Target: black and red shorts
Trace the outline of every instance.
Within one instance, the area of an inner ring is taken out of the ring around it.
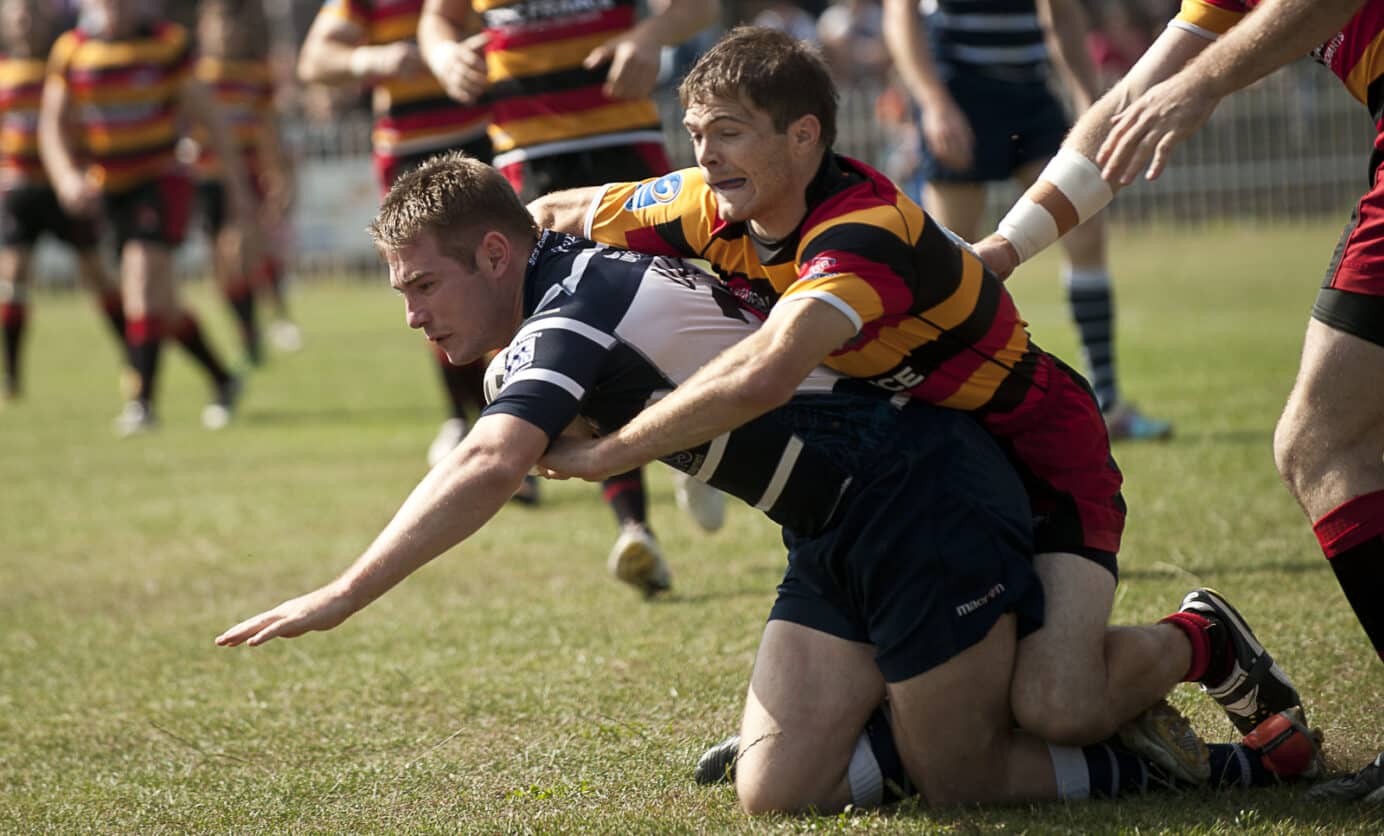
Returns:
[[[1380,177],[1384,164],[1384,152],[1376,150],[1371,160],[1372,186],[1359,201],[1341,237],[1313,307],[1312,316],[1327,325],[1384,347],[1384,177]]]
[[[435,156],[453,151],[460,151],[469,156],[489,164],[493,156],[492,144],[487,135],[483,133],[477,137],[455,146],[435,149],[408,155],[395,155],[376,153],[373,157],[373,164],[378,184],[382,195],[386,194],[395,181],[404,174],[420,166],[429,159]]]
[[[96,248],[100,238],[100,229],[96,220],[72,216],[62,208],[54,190],[48,186],[37,185],[20,187],[0,192],[0,245],[32,247],[44,233],[50,234],[81,252]]]
[[[1051,364],[1038,369],[1043,378],[1035,381],[1043,393],[1038,401],[1026,403],[1020,414],[986,415],[981,420],[1007,452],[1028,493],[1034,516],[1033,528],[1036,553],[1074,553],[1098,563],[1118,578],[1118,556],[1127,510],[1121,491],[1123,477],[1112,455],[1107,428],[1092,390],[1081,375],[1054,357]]]
[[[103,196],[103,212],[114,233],[117,252],[130,241],[135,240],[161,244],[171,248],[179,246],[185,238],[192,207],[194,190],[192,180],[185,171],[170,172],[119,192],[108,193]]]

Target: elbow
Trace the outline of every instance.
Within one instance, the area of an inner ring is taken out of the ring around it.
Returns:
[[[296,67],[296,74],[299,81],[305,84],[314,84],[321,83],[323,79],[310,50],[304,50],[300,55]]]
[[[555,229],[555,212],[553,208],[553,203],[549,196],[544,196],[536,199],[528,204],[527,208],[539,229]]]

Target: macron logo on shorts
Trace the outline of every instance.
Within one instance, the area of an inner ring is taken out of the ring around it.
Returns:
[[[680,173],[675,172],[663,176],[651,182],[640,185],[624,205],[624,210],[631,211],[642,209],[658,204],[668,203],[674,200],[680,193],[682,186],[682,177]]]
[[[955,610],[958,617],[963,617],[972,614],[1000,596],[1005,592],[1006,588],[1003,583],[997,583],[983,595],[972,600],[956,606]]]

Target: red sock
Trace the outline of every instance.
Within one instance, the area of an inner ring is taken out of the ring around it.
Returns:
[[[1318,520],[1312,528],[1346,597],[1380,658],[1384,662],[1384,490],[1349,499]]]
[[[1191,665],[1181,681],[1199,681],[1206,676],[1212,657],[1210,639],[1207,630],[1210,622],[1199,614],[1187,612],[1175,612],[1161,619],[1159,623],[1170,624],[1182,630],[1190,642],[1192,654]]]

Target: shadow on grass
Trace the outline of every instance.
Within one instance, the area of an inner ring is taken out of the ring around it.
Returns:
[[[1134,569],[1120,568],[1121,579],[1135,579],[1164,580],[1177,577],[1196,578],[1199,582],[1208,583],[1217,579],[1234,580],[1258,574],[1299,574],[1328,572],[1330,568],[1325,559],[1304,559],[1300,560],[1265,562],[1257,562],[1251,565],[1240,565],[1214,568],[1194,566],[1176,567],[1166,564]]]
[[[421,408],[398,405],[373,405],[359,408],[274,408],[270,410],[257,409],[238,414],[235,420],[237,424],[248,426],[283,427],[299,425],[328,424],[332,425],[357,424],[393,424],[399,420],[413,421],[430,411]]]

